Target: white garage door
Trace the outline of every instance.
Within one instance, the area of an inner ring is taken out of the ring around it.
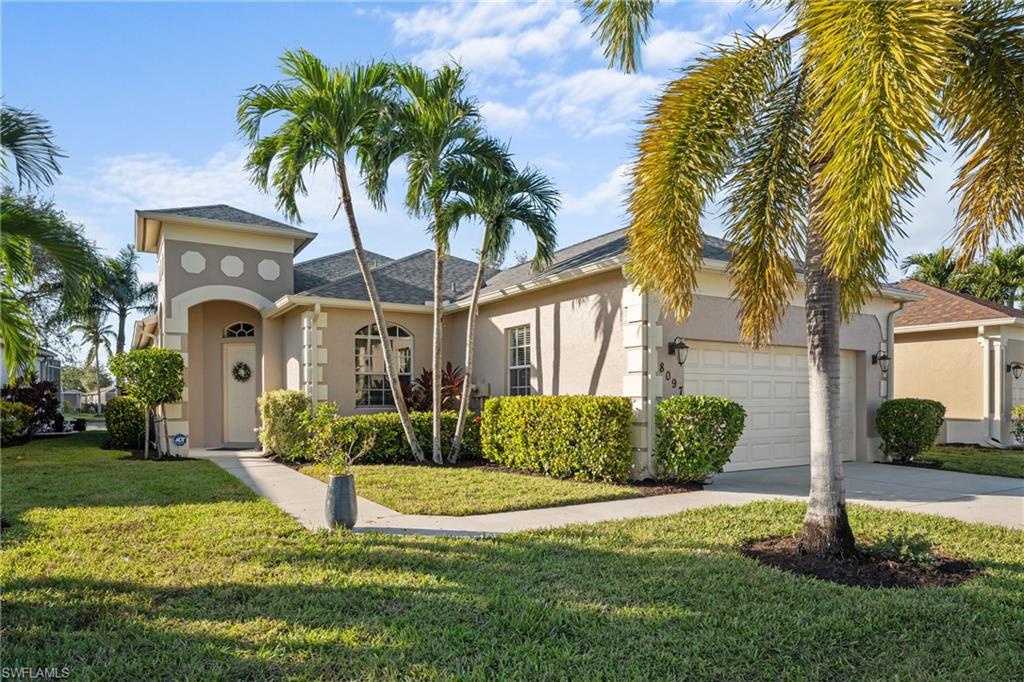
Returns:
[[[809,464],[808,378],[806,350],[802,348],[776,347],[755,351],[738,344],[691,341],[689,354],[685,366],[685,393],[728,397],[740,403],[747,411],[745,430],[725,471]],[[854,460],[855,383],[854,379],[855,359],[852,353],[843,351],[841,355],[840,406],[840,446],[844,460]]]

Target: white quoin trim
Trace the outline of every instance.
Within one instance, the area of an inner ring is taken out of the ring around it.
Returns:
[[[245,304],[262,312],[273,305],[272,301],[249,289],[228,285],[207,285],[185,291],[171,299],[169,306],[171,314],[164,319],[164,332],[188,333],[188,309],[195,305],[214,300],[226,300]]]

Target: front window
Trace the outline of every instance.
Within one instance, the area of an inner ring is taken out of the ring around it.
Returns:
[[[239,322],[227,326],[224,330],[223,338],[246,338],[255,336],[255,329],[253,324],[243,322]]]
[[[508,356],[509,378],[508,383],[509,395],[531,395],[531,338],[529,325],[508,329]]]
[[[393,406],[395,404],[386,373],[384,363],[383,345],[376,324],[364,326],[355,333],[355,404],[359,407]],[[388,325],[388,335],[398,363],[399,381],[405,388],[411,382],[413,350],[413,335],[402,327],[397,325]]]

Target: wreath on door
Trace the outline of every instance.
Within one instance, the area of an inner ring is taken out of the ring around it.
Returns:
[[[252,371],[249,365],[243,361],[238,361],[233,367],[231,371],[232,378],[241,383],[245,383],[249,381],[252,375]]]

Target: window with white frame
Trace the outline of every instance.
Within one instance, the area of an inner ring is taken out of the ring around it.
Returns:
[[[255,337],[255,329],[253,324],[243,322],[239,322],[230,325],[225,328],[223,334],[224,338],[238,338]]]
[[[376,324],[371,324],[356,330],[354,342],[355,358],[355,403],[357,407],[385,407],[394,405],[394,397],[385,371],[383,345]],[[387,332],[398,363],[398,372],[401,385],[407,389],[411,380],[414,336],[406,329],[398,325],[388,325]]]
[[[508,395],[531,395],[531,336],[530,327],[526,325],[509,329],[507,333],[508,347]]]

